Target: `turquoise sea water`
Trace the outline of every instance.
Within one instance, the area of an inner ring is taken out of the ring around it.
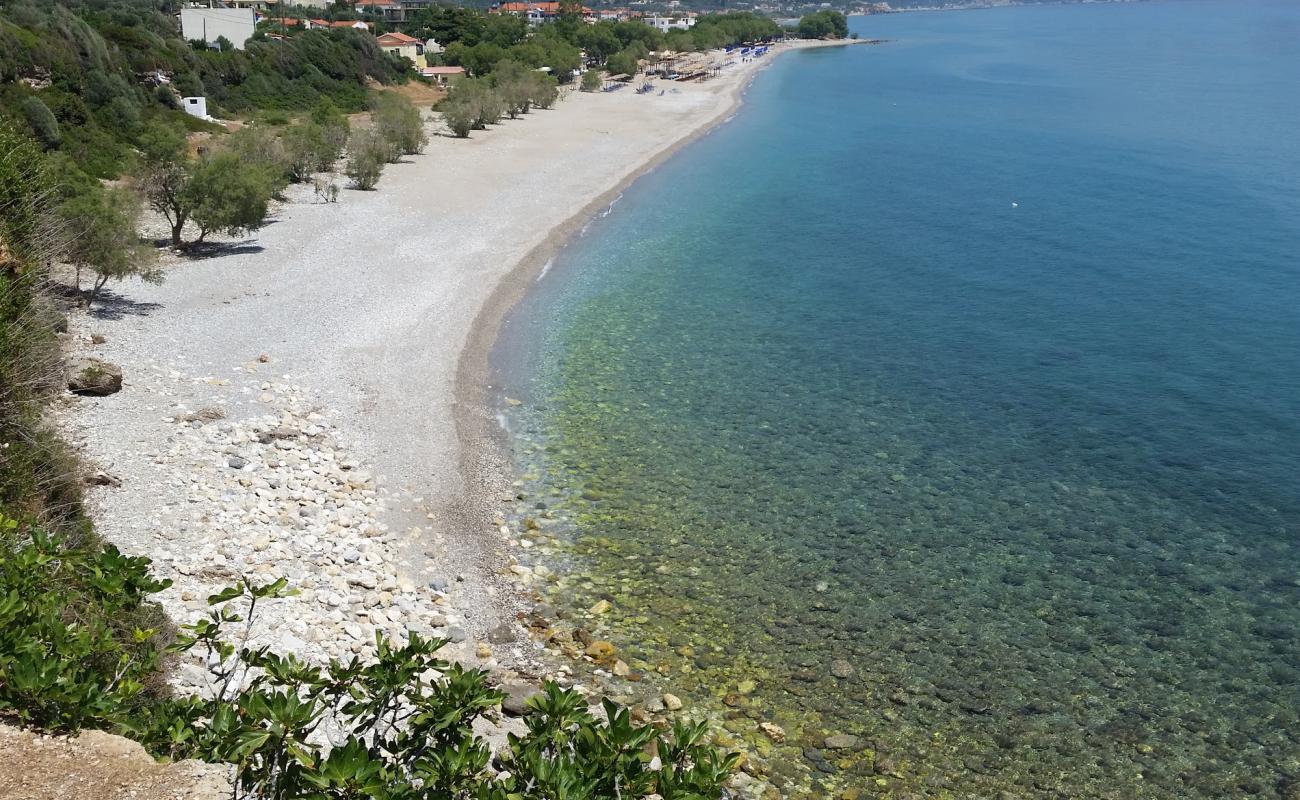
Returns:
[[[505,410],[544,547],[530,550],[562,576],[549,598],[574,610],[566,622],[613,642],[640,681],[624,691],[630,701],[668,687],[725,727],[724,741],[751,741],[783,795],[816,798],[854,787],[869,797],[1300,798],[1300,2],[1184,2],[1078,5],[855,18],[854,30],[889,44],[784,55],[756,80],[738,117],[642,180],[561,255],[511,321],[498,358],[507,395],[525,400]],[[860,736],[856,747],[827,749],[828,734]],[[614,610],[595,618],[581,611],[603,597]],[[777,723],[788,737],[774,744],[757,727]]]

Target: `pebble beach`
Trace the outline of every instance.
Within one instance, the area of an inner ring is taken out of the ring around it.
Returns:
[[[87,502],[99,531],[124,552],[152,557],[158,574],[174,583],[160,598],[178,624],[207,613],[206,596],[244,576],[287,579],[298,595],[275,601],[258,620],[250,641],[319,661],[373,652],[375,632],[419,631],[451,640],[450,656],[491,670],[516,696],[544,676],[571,682],[569,666],[551,664],[514,619],[532,606],[519,590],[511,550],[513,533],[497,504],[511,496],[510,477],[494,448],[486,402],[485,356],[503,316],[566,236],[637,176],[732,113],[746,84],[769,59],[735,64],[712,81],[669,87],[663,94],[570,92],[552,111],[538,111],[461,140],[442,135],[439,115],[426,113],[431,140],[425,153],[388,168],[376,192],[344,190],[338,203],[317,202],[308,188],[293,186],[267,226],[246,240],[224,242],[203,257],[167,256],[164,284],[115,283],[95,310],[71,320],[72,351],[121,366],[123,390],[105,398],[68,397],[56,410],[59,423],[95,477]],[[183,664],[173,680],[181,687],[203,690],[203,669]]]

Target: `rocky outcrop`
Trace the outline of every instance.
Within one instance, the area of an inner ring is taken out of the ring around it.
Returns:
[[[81,357],[72,362],[67,369],[67,383],[69,391],[84,396],[105,396],[118,392],[122,388],[123,376],[121,368],[116,365],[92,357]]]

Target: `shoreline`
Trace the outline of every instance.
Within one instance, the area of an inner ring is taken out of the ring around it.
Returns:
[[[507,433],[498,425],[491,398],[495,390],[491,383],[491,356],[507,318],[532,289],[554,258],[591,219],[615,202],[629,187],[686,148],[732,119],[743,105],[745,93],[760,73],[772,65],[777,57],[796,50],[877,43],[873,40],[799,40],[782,46],[729,87],[726,107],[700,122],[691,131],[649,157],[615,185],[596,196],[556,227],[500,280],[472,323],[469,337],[459,356],[456,379],[454,412],[460,446],[459,467],[465,486],[478,488],[477,496],[468,497],[468,507],[449,510],[449,516],[466,525],[481,524],[484,518],[492,518],[500,513],[500,498],[514,478]]]
[[[113,286],[97,310],[73,317],[71,351],[120,364],[126,375],[122,392],[96,401],[68,397],[56,412],[67,439],[81,452],[88,471],[106,473],[112,480],[87,492],[87,507],[104,537],[128,553],[153,556],[158,574],[175,582],[160,600],[179,624],[206,610],[201,598],[239,574],[284,574],[307,589],[254,636],[313,660],[348,651],[365,653],[375,631],[411,628],[453,638],[448,656],[491,670],[503,680],[532,680],[551,671],[543,650],[514,619],[526,602],[509,578],[509,530],[492,519],[511,477],[502,441],[491,430],[487,360],[501,323],[554,251],[628,185],[734,114],[752,78],[785,51],[865,42],[844,41],[791,43],[705,83],[683,85],[664,95],[572,94],[551,111],[539,111],[461,140],[435,136],[425,154],[389,167],[375,192],[345,191],[337,205],[312,202],[310,188],[295,187],[256,239],[223,242],[217,256],[167,261],[167,282],[155,287],[135,280]]]

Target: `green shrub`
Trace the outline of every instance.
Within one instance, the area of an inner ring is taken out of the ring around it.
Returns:
[[[488,125],[498,122],[507,109],[506,101],[488,78],[462,78],[454,84],[448,96],[439,104],[438,109],[444,116],[444,121],[455,137],[465,138],[471,130],[484,128]]]
[[[796,30],[799,37],[808,39],[827,38],[843,38],[848,35],[847,19],[842,12],[826,9],[802,16],[799,21]]]
[[[348,159],[343,173],[352,181],[353,188],[367,191],[373,189],[378,182],[391,149],[389,145],[379,133],[373,129],[365,129],[354,132],[348,144]]]
[[[413,155],[423,152],[428,140],[420,113],[406,97],[392,92],[377,93],[372,101],[373,112],[372,119],[374,128],[387,147],[386,160],[391,163],[398,161],[402,155]]]
[[[633,724],[628,710],[605,700],[602,720],[590,714],[585,697],[549,682],[527,705],[524,734],[510,734],[505,749],[496,755],[473,728],[504,696],[488,684],[488,673],[447,662],[437,656],[445,641],[411,634],[404,644],[377,635],[374,660],[332,661],[322,668],[267,649],[234,648],[229,642],[254,621],[266,602],[287,595],[284,579],[257,585],[246,579],[208,599],[211,614],[185,627],[166,651],[197,654],[207,666],[211,696],[170,697],[148,689],[162,657],[163,631],[138,624],[153,611],[147,597],[168,584],[150,577],[148,559],[126,557],[109,545],[70,549],[38,530],[0,516],[0,710],[27,725],[58,732],[96,726],[134,737],[157,755],[233,764],[239,797],[282,800],[320,798],[544,800],[560,797],[693,799],[716,797],[740,758],[708,747],[706,724],[675,722],[667,733]],[[311,734],[326,724],[341,732],[342,744],[327,749]]]
[[[63,139],[59,124],[52,111],[38,97],[30,96],[22,101],[21,110],[34,136],[48,149],[56,148],[61,144]]]
[[[197,652],[208,666],[214,699],[183,698],[160,704],[144,721],[137,735],[158,754],[235,763],[239,791],[246,797],[289,798],[383,798],[387,800],[433,800],[441,798],[483,798],[487,800],[551,800],[555,798],[659,798],[677,800],[717,797],[740,756],[724,756],[705,744],[706,724],[675,722],[667,736],[651,726],[634,727],[628,710],[605,700],[603,721],[592,716],[582,695],[549,682],[529,703],[524,735],[509,735],[507,748],[494,759],[488,744],[473,732],[476,721],[500,704],[503,695],[488,685],[486,672],[443,661],[437,654],[446,641],[411,635],[404,645],[377,634],[374,662],[333,660],[324,669],[264,649],[235,651],[224,629],[252,621],[261,603],[286,594],[284,580],[257,586],[246,580],[208,599],[214,609],[208,617],[184,628],[172,650]],[[340,730],[346,741],[327,752],[310,735],[326,722]]]
[[[13,716],[22,723],[54,731],[73,731],[85,727],[119,730],[144,714],[159,699],[146,690],[155,685],[165,619],[146,598],[169,584],[150,577],[147,559],[126,557],[112,547],[89,542],[77,547],[0,513],[0,713]]]
[[[443,115],[444,122],[452,134],[458,138],[466,138],[477,125],[477,113],[471,105],[463,100],[447,98],[438,106]]]
[[[558,82],[553,76],[539,72],[534,72],[530,74],[529,87],[530,97],[533,105],[539,108],[546,109],[552,108],[559,98]]]
[[[636,52],[630,49],[626,49],[620,51],[609,58],[607,62],[607,68],[613,74],[618,74],[635,75],[639,68]]]
[[[532,104],[533,86],[531,77],[532,71],[515,61],[507,59],[498,63],[490,78],[490,84],[500,98],[507,114],[513,119],[529,111]]]
[[[583,91],[592,92],[600,90],[603,84],[603,80],[599,70],[591,69],[584,73],[581,82],[581,88]]]

